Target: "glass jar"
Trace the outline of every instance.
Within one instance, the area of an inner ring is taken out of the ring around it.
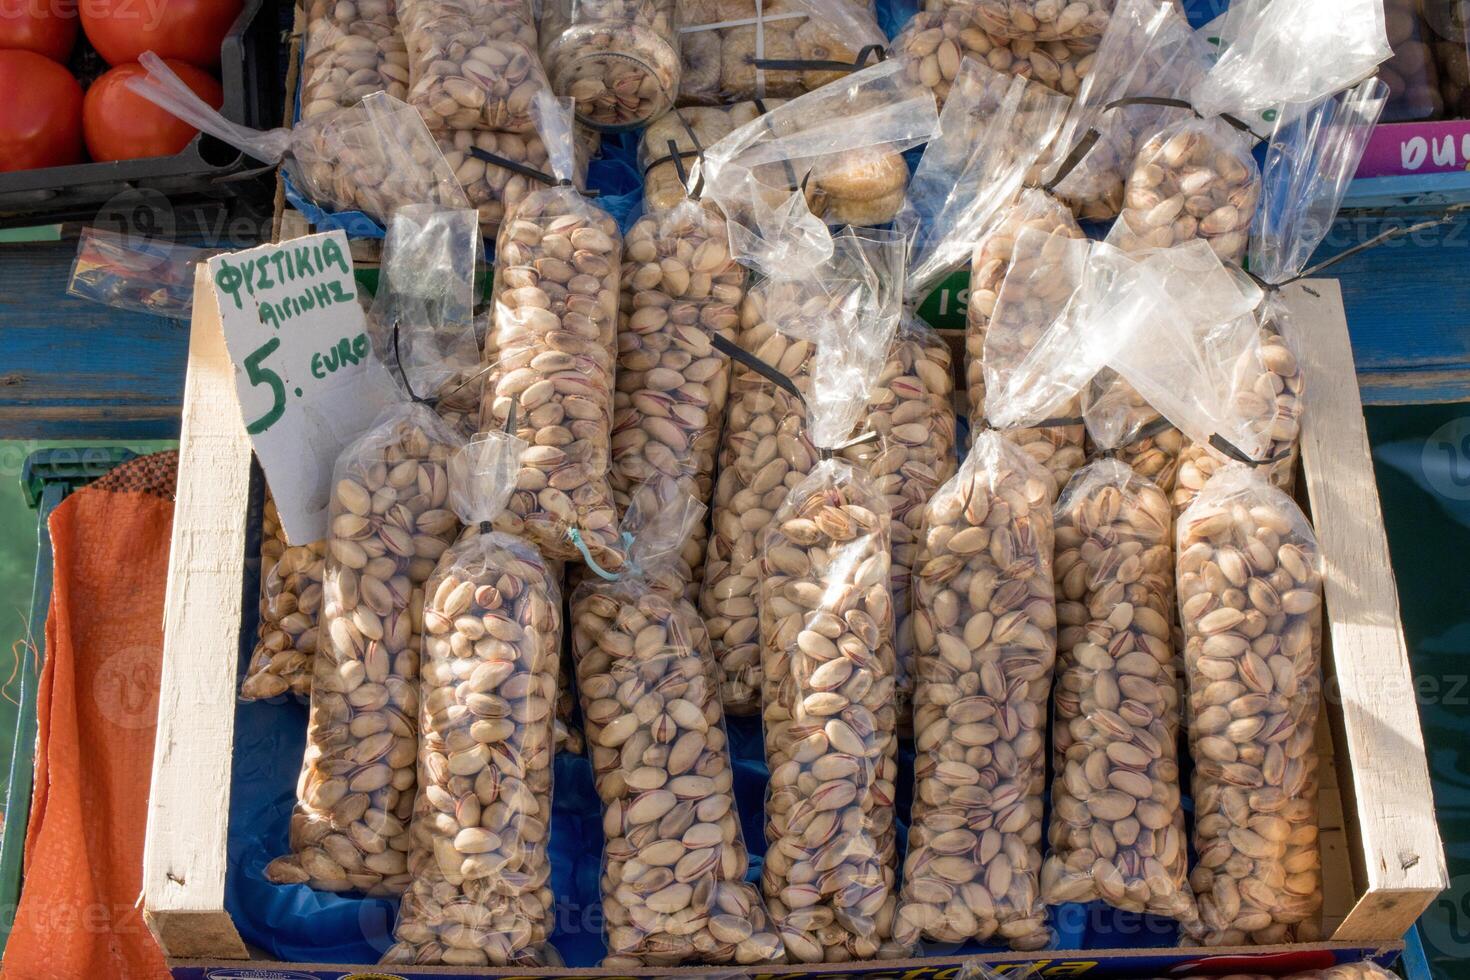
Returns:
[[[555,93],[573,98],[579,122],[603,132],[617,132],[644,126],[671,108],[680,83],[681,67],[675,19],[676,0],[547,0],[540,28],[543,62]]]

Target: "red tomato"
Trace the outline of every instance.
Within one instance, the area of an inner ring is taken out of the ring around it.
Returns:
[[[0,0],[0,49],[30,50],[56,61],[64,63],[70,55],[76,39],[78,19],[75,0]]]
[[[195,135],[196,129],[128,88],[125,83],[128,78],[147,75],[146,69],[135,63],[113,68],[95,81],[87,91],[83,106],[83,125],[86,144],[92,159],[100,162],[173,155],[181,151]],[[224,100],[221,85],[211,75],[186,63],[170,59],[165,62],[199,97],[217,110]]]
[[[114,66],[136,61],[144,51],[152,50],[161,57],[178,59],[203,68],[213,68],[219,65],[222,40],[241,11],[244,0],[82,0],[81,23],[88,39],[106,61]]]
[[[65,68],[35,52],[19,50],[0,50],[0,128],[0,171],[15,171],[65,165],[80,162],[82,158],[81,108],[83,99],[82,88]]]

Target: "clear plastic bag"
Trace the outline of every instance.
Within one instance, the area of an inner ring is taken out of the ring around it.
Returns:
[[[196,264],[218,253],[218,249],[195,248],[163,240],[141,238],[88,227],[81,230],[67,291],[69,295],[91,300],[114,308],[184,320],[191,317]]]
[[[976,0],[977,13],[985,27],[998,36],[1034,39],[1040,41],[1071,38],[1093,37],[1102,34],[1108,26],[1116,0]]]
[[[1020,290],[1035,291],[1037,301],[1044,302],[1053,317],[1059,310],[1055,302],[1065,302],[1077,285],[1078,269],[1068,278],[1048,280],[1036,263],[1053,261],[1060,255],[1074,253],[1069,241],[1085,242],[1085,236],[1066,206],[1043,191],[1027,188],[1012,205],[1005,208],[974,245],[966,310],[965,369],[971,424],[977,428],[985,425],[985,352],[987,337],[1003,286],[1014,271],[1016,284],[1012,286],[1009,309],[1016,316],[1027,315]],[[1043,249],[1033,254],[1018,254],[1018,243],[1024,234],[1032,246]],[[1015,321],[1008,326],[1013,331],[1026,325]]]
[[[788,491],[805,477],[818,458],[807,429],[806,402],[738,362],[734,367],[714,491],[711,530],[700,593],[700,608],[710,633],[712,649],[722,673],[722,700],[728,714],[751,715],[759,709],[762,671],[758,637],[759,541],[773,514],[783,505]],[[783,373],[804,396],[809,392],[819,350],[872,303],[880,288],[873,271],[860,269],[862,248],[849,230],[836,236],[837,253],[820,274],[804,280],[762,280],[749,287],[740,312],[739,347]]]
[[[430,130],[439,136],[455,130],[488,130],[526,133],[536,128],[533,105],[539,93],[550,90],[539,56],[537,30],[531,0],[399,0],[402,28],[410,56],[410,84],[408,100],[421,113]]]
[[[843,450],[843,458],[863,465],[886,502],[891,515],[891,587],[896,623],[898,713],[901,731],[909,727],[914,679],[914,638],[911,581],[919,550],[924,507],[935,491],[952,477],[958,465],[954,446],[957,437],[952,356],[947,342],[919,319],[905,314],[864,413],[865,427],[879,434],[879,441]]]
[[[521,967],[561,964],[547,940],[556,919],[548,847],[551,819],[555,712],[562,633],[561,597],[555,568],[524,540],[489,529],[511,494],[524,442],[499,431],[475,437],[450,463],[451,503],[466,529],[442,555],[423,590],[422,625],[424,634],[419,705],[418,790],[412,821],[411,881],[404,896],[385,964]]]
[[[498,529],[527,538],[549,559],[583,560],[614,572],[624,563],[616,531],[616,512],[609,483],[617,318],[622,242],[615,220],[568,185],[540,189],[527,196],[501,228],[496,249],[494,318],[486,344],[486,360],[495,363],[486,383],[482,430],[503,429],[514,410],[516,431],[531,447],[523,457],[516,491],[497,523]],[[558,143],[561,155],[552,157],[556,174],[563,177],[572,170],[570,122]]]
[[[704,147],[712,146],[735,129],[754,119],[763,112],[782,104],[783,100],[765,100],[761,103],[743,102],[727,107],[690,107],[662,117],[650,124],[640,140],[638,162],[644,181],[644,204],[650,211],[673,207],[688,196],[685,181],[693,161]]]
[[[635,498],[666,499],[685,494],[707,507],[713,490],[716,454],[730,386],[730,363],[712,347],[712,334],[735,341],[747,272],[730,257],[726,224],[716,212],[686,198],[671,209],[648,212],[633,225],[625,239],[609,483],[620,514],[627,513]],[[707,535],[703,522],[692,528],[682,547],[688,567],[702,574]],[[690,600],[698,600],[699,573],[689,580]]]
[[[261,580],[257,641],[241,685],[240,698],[244,701],[262,700],[289,693],[301,698],[309,696],[319,640],[318,620],[323,600],[323,579],[327,540],[292,547],[286,540],[273,499],[267,494],[263,509],[261,539]]]
[[[400,895],[411,879],[408,862],[416,771],[423,586],[459,530],[459,520],[449,508],[448,461],[462,441],[425,405],[409,403],[388,408],[366,433],[341,453],[334,467],[319,649],[315,658],[305,755],[290,826],[291,855],[270,862],[265,875],[277,883],[306,883],[319,890],[384,895]]]
[[[690,965],[781,962],[784,949],[756,887],[744,881],[749,861],[735,804],[732,769],[717,676],[703,621],[683,597],[677,569],[679,548],[705,512],[695,499],[676,493],[664,501],[635,506],[623,528],[631,534],[629,574],[614,582],[587,579],[572,595],[573,647],[597,790],[603,804],[604,850],[601,882],[608,969]]]
[[[468,207],[465,195],[418,111],[385,93],[372,93],[350,108],[319,115],[290,129],[254,130],[229,121],[195,95],[155,54],[146,51],[139,60],[149,73],[127,80],[128,88],[191,125],[268,164],[280,164],[305,195],[320,206],[335,211],[359,210],[384,225],[393,211],[406,204],[429,203],[452,209]]]
[[[1267,176],[1264,199],[1253,228],[1250,257],[1253,273],[1266,283],[1281,284],[1299,274],[1330,229],[1386,98],[1386,84],[1371,79],[1341,97],[1331,98],[1277,126],[1262,173]],[[1302,342],[1301,332],[1290,323],[1289,309],[1277,291],[1270,289],[1257,312],[1260,344],[1238,366],[1236,408],[1255,417],[1269,438],[1261,457],[1272,461],[1268,469],[1271,482],[1291,494],[1294,488],[1304,382],[1292,345]],[[1182,450],[1175,501],[1180,511],[1228,458],[1217,450],[1196,441]]]
[[[1216,116],[1227,113],[1243,117],[1285,104],[1311,104],[1361,81],[1392,55],[1386,32],[1383,0],[1261,0],[1227,21],[1226,44],[1216,64],[1194,90],[1189,99],[1203,116]]]
[[[915,693],[915,786],[902,893],[894,939],[909,946],[925,939],[948,943],[1000,939],[1019,949],[1040,949],[1049,939],[1039,885],[1045,758],[1046,711],[1055,660],[1057,628],[1051,560],[1053,545],[1051,481],[1043,468],[995,431],[978,432],[960,472],[929,501],[914,586],[918,681]]]
[[[1182,452],[1186,441],[1184,435],[1155,409],[1125,380],[1109,367],[1096,375],[1085,391],[1083,398],[1084,416],[1090,420],[1101,415],[1112,416],[1112,424],[1123,432],[1112,452],[1115,457],[1128,465],[1141,476],[1148,478],[1169,495],[1174,491]]]
[[[839,78],[845,74],[815,65],[794,65],[790,68],[762,67],[757,62],[857,61],[859,52],[868,45],[883,45],[886,39],[878,25],[871,0],[677,0],[682,66],[678,95],[680,105],[714,105],[756,99],[796,97]]]
[[[1316,539],[1304,515],[1285,493],[1270,485],[1264,473],[1233,464],[1216,474],[1177,520],[1177,580],[1189,696],[1188,733],[1194,765],[1193,783],[1195,866],[1190,875],[1202,919],[1191,937],[1206,945],[1271,944],[1314,940],[1318,934],[1314,919],[1323,901],[1317,815],[1318,762],[1315,741],[1321,698],[1321,628],[1322,565]]]
[[[543,62],[555,93],[575,99],[578,120],[598,130],[616,132],[643,126],[672,107],[680,86],[681,65],[675,21],[676,0],[545,0],[540,23]]]
[[[719,206],[729,222],[732,253],[739,262],[772,278],[801,278],[814,273],[833,256],[832,236],[822,216],[840,205],[862,206],[865,213],[844,215],[848,223],[866,224],[876,211],[891,207],[888,217],[898,210],[908,175],[900,153],[929,139],[938,133],[938,114],[931,91],[906,79],[900,62],[885,61],[851,75],[840,85],[830,85],[784,104],[742,126],[704,152],[693,168],[704,184],[703,198]]]
[[[1198,915],[1187,877],[1187,846],[1177,746],[1180,722],[1179,666],[1173,642],[1174,592],[1173,514],[1167,495],[1155,484],[1116,459],[1100,459],[1078,472],[1066,487],[1054,511],[1058,636],[1058,677],[1052,707],[1053,780],[1048,855],[1040,879],[1046,904],[1101,900],[1121,909],[1193,922]]]
[[[305,120],[353,105],[372,92],[384,92],[398,100],[406,99],[409,76],[407,48],[399,28],[396,0],[311,0],[307,5],[306,39],[301,70],[301,118]]]
[[[1211,53],[1207,39],[1193,30],[1182,12],[1166,0],[1122,0],[1102,38],[1089,77],[1079,93],[1069,125],[1068,140],[1077,140],[1090,130],[1097,133],[1096,141],[1074,168],[1055,182],[1054,193],[1066,202],[1081,220],[1107,220],[1117,216],[1123,204],[1125,183],[1142,139],[1188,110],[1146,104],[1112,105],[1118,100],[1134,97],[1182,98],[1207,70]]]
[[[976,245],[1022,191],[1023,183],[1050,149],[1065,119],[1071,101],[1039,85],[1004,75],[972,60],[964,61],[940,120],[941,134],[926,146],[894,225],[912,237],[911,258],[904,293],[911,298],[925,297],[951,272],[971,260]]]
[[[481,385],[480,348],[475,329],[476,271],[482,251],[477,212],[470,210],[444,210],[431,205],[412,205],[396,210],[389,222],[383,247],[379,285],[367,319],[374,352],[410,395],[432,400],[448,422],[467,437],[475,432],[479,420],[464,410],[472,397],[477,407]]]
[[[941,10],[920,10],[904,26],[890,46],[891,55],[905,60],[910,77],[932,89],[942,109],[967,57],[1000,72],[1031,80],[1063,94],[1077,96],[1096,63],[1098,48],[1096,39],[1076,39],[1039,42],[1032,39],[1006,38],[986,32],[974,7],[961,3]]]

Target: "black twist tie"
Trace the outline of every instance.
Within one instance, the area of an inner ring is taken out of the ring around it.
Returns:
[[[1289,457],[1289,449],[1274,456],[1262,459],[1254,458],[1217,433],[1210,437],[1208,445],[1229,459],[1253,467],[1259,467],[1270,466]]]
[[[1198,111],[1193,104],[1184,99],[1154,96],[1129,96],[1112,101],[1103,107],[1103,111],[1135,105],[1144,105],[1185,109],[1190,111],[1199,119],[1207,118]],[[1258,142],[1264,141],[1256,135],[1249,124],[1235,116],[1227,113],[1222,113],[1217,117],[1239,131],[1250,136]]]
[[[819,458],[824,461],[835,458],[838,454],[854,447],[879,440],[879,433],[875,430],[867,430],[859,435],[832,447],[816,447]]]
[[[1081,415],[1071,417],[1055,417],[1044,419],[1036,423],[1024,427],[1026,428],[1036,429],[1065,428],[1073,427],[1085,424],[1085,420]]]
[[[808,408],[805,397],[789,376],[781,372],[776,368],[740,347],[723,335],[713,332],[710,336],[713,347],[733,360],[755,372],[794,396],[801,404],[804,411]]]
[[[1470,204],[1460,204],[1449,207],[1440,218],[1388,230],[1349,248],[1279,283],[1271,283],[1248,271],[1248,275],[1267,292],[1275,292],[1286,286],[1304,279],[1313,278],[1325,270],[1349,258],[1393,240],[1454,222]]]
[[[674,163],[682,183],[684,179],[684,169],[681,164],[684,159],[695,158],[701,155],[698,150],[679,150],[675,140],[669,139],[666,145],[670,151],[664,155],[653,159],[642,168],[642,176],[646,177],[654,168],[667,163]]]
[[[1040,189],[1050,195],[1076,168],[1089,154],[1101,137],[1101,133],[1095,128],[1089,128],[1059,165],[1055,173]]]
[[[586,197],[591,198],[599,195],[596,189],[580,190],[571,179],[559,178],[552,174],[534,168],[520,162],[473,145],[468,151],[470,155],[485,162],[552,187],[571,187],[578,190]]]
[[[883,44],[870,44],[863,47],[852,61],[812,59],[753,59],[752,64],[755,69],[766,71],[833,71],[853,73],[869,66],[869,59],[874,58],[875,65],[887,59],[887,53]]]
[[[424,398],[415,393],[409,380],[408,375],[402,364],[400,345],[400,323],[395,319],[392,330],[392,342],[394,359],[404,386],[412,402],[416,404],[422,404],[432,409],[436,407],[437,399]]]
[[[478,525],[478,530],[480,534],[488,534],[492,533],[493,527],[493,522],[487,520],[485,521],[480,521]]]

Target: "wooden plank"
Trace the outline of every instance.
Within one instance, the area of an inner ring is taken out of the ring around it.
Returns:
[[[1330,625],[1331,668],[1345,735],[1334,751],[1350,763],[1353,812],[1349,818],[1361,850],[1366,892],[1332,935],[1337,940],[1381,940],[1401,936],[1449,881],[1436,817],[1390,556],[1357,387],[1345,381],[1355,374],[1339,287],[1333,280],[1315,280],[1290,288],[1288,293],[1301,341],[1298,345],[1307,384],[1302,415],[1303,465],[1314,524],[1326,566],[1324,592]]]
[[[196,274],[193,330],[185,389],[179,474],[165,611],[164,648],[157,733],[144,858],[143,894],[145,919],[167,955],[248,958],[248,952],[223,907],[239,631],[243,610],[242,596],[251,453],[236,397],[234,378],[206,268],[200,266]]]

